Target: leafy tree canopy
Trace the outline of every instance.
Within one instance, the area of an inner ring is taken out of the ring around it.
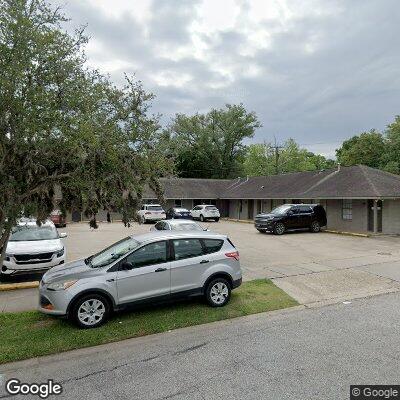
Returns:
[[[248,112],[241,103],[240,105],[228,105],[224,108],[212,110],[206,114],[196,114],[192,116],[187,116],[183,114],[177,114],[166,133],[168,137],[171,154],[175,159],[177,174],[183,177],[214,178],[226,178],[237,177],[242,170],[242,163],[245,152],[244,140],[253,137],[256,128],[262,126],[254,112]]]
[[[317,155],[302,148],[292,139],[288,139],[282,148],[277,151],[271,143],[253,144],[248,147],[244,162],[244,170],[247,175],[252,176],[263,176],[281,173],[318,170],[330,168],[334,167],[334,161],[327,159],[321,155]]]
[[[90,214],[104,207],[110,208],[115,207],[132,210],[140,200],[144,184],[149,183],[160,193],[156,177],[169,172],[170,162],[163,157],[157,149],[160,126],[157,118],[148,114],[152,95],[145,92],[140,82],[127,78],[126,86],[120,89],[111,84],[109,80],[97,72],[86,69],[83,49],[87,39],[80,29],[73,36],[63,32],[60,26],[66,19],[58,9],[53,9],[41,0],[0,0],[0,236],[0,249],[5,244],[11,227],[20,215],[35,215],[42,221],[54,207],[54,187],[59,187],[63,195],[61,204],[64,208],[77,207]]]

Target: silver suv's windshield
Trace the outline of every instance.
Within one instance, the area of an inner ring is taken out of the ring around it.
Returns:
[[[287,212],[291,207],[290,205],[282,205],[278,207],[277,207],[271,211],[271,214],[278,215],[285,215]]]
[[[25,225],[18,225],[12,229],[11,235],[9,241],[13,242],[22,241],[30,241],[47,240],[58,239],[59,237],[57,230],[54,226],[48,225],[43,225],[39,226],[35,224],[27,224]]]
[[[98,268],[106,266],[117,260],[126,254],[133,250],[139,246],[139,242],[130,237],[128,237],[118,242],[115,243],[109,247],[102,251],[90,257],[85,260],[88,265],[93,268]]]

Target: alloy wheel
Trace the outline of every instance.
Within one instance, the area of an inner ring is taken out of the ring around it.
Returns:
[[[226,284],[222,282],[216,282],[212,287],[210,291],[210,297],[214,304],[219,305],[223,304],[227,299],[229,295],[229,290]]]
[[[283,234],[285,230],[285,226],[281,223],[278,223],[275,228],[275,230],[278,235],[282,235]]]
[[[81,323],[86,326],[91,326],[96,324],[100,322],[104,317],[105,311],[106,313],[106,308],[104,303],[98,299],[88,299],[81,304],[78,310],[78,318]]]
[[[312,231],[315,232],[319,232],[320,228],[320,226],[318,222],[316,221],[315,220],[312,224]]]

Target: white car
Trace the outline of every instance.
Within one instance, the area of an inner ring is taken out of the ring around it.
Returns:
[[[137,213],[140,221],[141,223],[145,223],[151,221],[157,221],[161,220],[166,219],[166,214],[161,205],[157,204],[144,204],[141,208]]]
[[[61,239],[67,237],[66,233],[59,234],[53,222],[47,220],[40,226],[36,225],[36,220],[28,219],[30,220],[20,220],[17,225],[12,230],[7,246],[5,259],[1,270],[1,274],[10,275],[46,270],[65,262],[65,250],[64,245]]]
[[[193,219],[199,219],[200,221],[204,221],[207,219],[213,219],[217,222],[219,221],[220,217],[220,213],[216,206],[212,205],[208,205],[202,204],[204,205],[198,205],[194,207],[191,211],[191,216],[192,214]]]

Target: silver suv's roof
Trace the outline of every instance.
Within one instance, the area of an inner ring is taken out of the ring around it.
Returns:
[[[202,231],[184,231],[186,232],[180,231],[153,231],[148,233],[139,235],[132,235],[131,237],[136,240],[142,243],[144,242],[153,241],[159,239],[169,239],[190,238],[207,238],[226,239],[228,236],[212,232]]]

